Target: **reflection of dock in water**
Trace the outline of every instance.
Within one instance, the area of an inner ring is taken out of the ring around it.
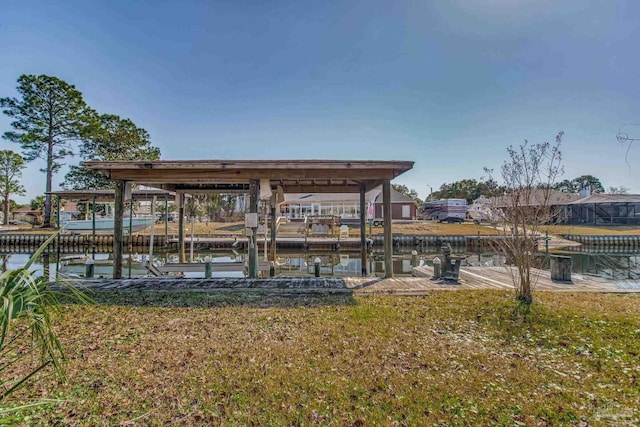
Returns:
[[[290,236],[282,237],[278,236],[276,240],[278,249],[304,248],[331,249],[360,249],[360,239],[355,237],[294,237]],[[235,243],[235,247],[239,249],[245,249],[248,243],[246,238],[236,239],[238,238],[204,237],[196,237],[193,239],[194,247],[219,248],[231,248]],[[258,238],[257,241],[259,248],[263,248],[266,242],[268,248],[271,246],[269,238],[266,240]],[[178,239],[170,239],[168,243],[175,246],[178,246]],[[190,238],[185,238],[185,246],[188,247],[191,243]]]

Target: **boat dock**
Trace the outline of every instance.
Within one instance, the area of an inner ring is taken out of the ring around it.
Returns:
[[[473,267],[465,266],[460,269],[459,279],[457,283],[440,280],[432,280],[434,272],[432,267],[426,266],[412,268],[412,277],[397,277],[384,279],[360,277],[351,277],[344,279],[348,287],[356,290],[361,294],[380,294],[419,295],[438,290],[478,290],[482,289],[509,290],[514,290],[510,272],[504,267]],[[640,293],[640,283],[626,285],[622,283],[616,282],[593,276],[574,274],[571,282],[563,282],[551,280],[550,271],[535,269],[534,274],[538,277],[533,290],[542,291],[614,293]]]
[[[339,250],[341,249],[360,250],[360,239],[355,237],[330,237],[332,236],[315,237],[278,236],[276,241],[278,249],[299,249],[312,248],[320,250]],[[224,248],[228,249],[237,247],[241,249],[246,249],[248,243],[247,239],[226,238],[214,237],[196,237],[193,241],[195,247],[218,248]],[[260,249],[266,244],[269,249],[270,245],[270,240],[258,239],[257,244]],[[178,239],[169,239],[168,243],[173,246],[178,246]],[[185,246],[188,247],[191,243],[190,239],[185,239]],[[372,243],[369,239],[369,247]]]
[[[492,290],[513,291],[510,273],[503,267],[463,267],[460,271],[460,280],[456,283],[430,279],[434,271],[429,267],[414,267],[412,276],[387,278],[375,277],[292,277],[282,276],[262,279],[240,278],[210,278],[158,277],[131,279],[95,279],[82,281],[83,286],[94,291],[203,291],[211,292],[224,291],[256,291],[273,294],[287,295],[350,293],[354,295],[393,295],[420,296],[435,291],[478,290]],[[597,277],[574,275],[572,283],[552,281],[548,271],[537,270],[538,280],[534,289],[538,291],[636,294],[640,295],[640,284],[636,283],[626,286]]]

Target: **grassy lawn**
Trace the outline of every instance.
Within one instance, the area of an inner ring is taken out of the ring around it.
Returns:
[[[425,234],[436,235],[477,235],[479,231],[481,235],[493,235],[497,234],[495,229],[489,226],[483,225],[478,225],[468,222],[461,224],[452,224],[423,221],[408,222],[394,222],[392,226],[392,232],[404,234],[417,235]],[[243,223],[195,223],[194,228],[195,234],[216,236],[231,235],[242,235],[244,231]],[[359,226],[350,226],[350,235],[354,237],[359,235]],[[176,234],[178,228],[177,223],[169,223],[169,233]],[[164,234],[164,224],[156,224],[155,234]],[[381,226],[377,227],[371,227],[373,234],[382,234],[385,229]],[[190,233],[190,223],[186,227],[187,237]],[[366,228],[367,233],[369,233],[369,226],[367,223]],[[334,232],[338,234],[338,228]]]
[[[410,234],[457,235],[475,235],[479,232],[483,235],[493,235],[497,234],[496,230],[491,227],[483,225],[478,225],[468,222],[461,224],[454,224],[440,223],[428,221],[416,221],[414,222],[401,222],[393,223],[392,230],[395,233]],[[239,222],[231,223],[221,223],[212,222],[208,223],[194,223],[194,234],[217,236],[243,235],[244,229],[243,223]],[[178,227],[177,223],[169,223],[168,229],[170,234],[177,234]],[[154,232],[158,235],[164,234],[164,224],[156,224]],[[359,226],[350,226],[350,236],[359,236]],[[371,227],[374,234],[382,234],[385,230],[381,227]],[[191,225],[187,223],[186,228],[187,237],[191,231]],[[366,229],[369,234],[369,225],[367,224]],[[338,234],[338,228],[334,231]],[[147,230],[144,234],[148,234]]]
[[[640,227],[636,226],[580,226],[558,225],[553,226],[545,226],[541,227],[542,232],[547,231],[551,234],[570,234],[593,235],[640,235]]]
[[[527,323],[513,317],[513,294],[488,291],[434,292],[426,297],[361,297],[313,301],[220,298],[201,293],[182,294],[110,295],[108,305],[68,307],[56,322],[66,354],[67,380],[46,378],[15,397],[19,400],[47,397],[67,400],[28,411],[3,420],[6,424],[103,425],[318,425],[355,426],[400,425],[634,425],[640,422],[640,306],[637,296],[539,293]]]
[[[412,235],[463,235],[474,236],[478,234],[483,235],[496,235],[500,233],[488,224],[475,224],[468,221],[461,224],[452,224],[427,221],[417,221],[411,222],[402,221],[392,223],[392,233]],[[623,226],[540,226],[542,232],[547,231],[551,234],[614,235],[640,235],[640,227]],[[241,222],[204,222],[194,224],[194,233],[201,236],[222,237],[243,236],[245,225]],[[52,229],[33,228],[29,225],[21,225],[20,229],[8,233],[31,234],[46,234],[56,231]],[[178,235],[178,222],[169,222],[167,231],[172,235]],[[157,223],[153,232],[157,235],[164,235],[164,223]],[[359,227],[351,226],[350,231],[351,236],[359,236]],[[383,227],[372,227],[373,234],[382,234],[384,231]],[[185,223],[185,236],[189,236],[191,232],[191,223]],[[140,233],[148,235],[150,229]],[[369,224],[366,228],[369,234]]]
[[[482,225],[478,225],[471,222],[467,222],[459,224],[453,223],[441,223],[429,221],[418,221],[406,223],[399,222],[392,224],[392,232],[413,235],[469,235],[474,236],[480,233],[480,235],[497,235],[498,233],[493,227]],[[373,227],[374,234],[382,234],[384,231],[383,227]]]

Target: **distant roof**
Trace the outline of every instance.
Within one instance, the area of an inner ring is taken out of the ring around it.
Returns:
[[[584,198],[568,203],[573,205],[580,204],[607,203],[640,203],[640,194],[593,194]]]
[[[359,195],[352,193],[289,193],[284,196],[285,202],[306,203],[349,202],[359,202]],[[417,204],[414,199],[399,192],[391,188],[391,203],[412,203]],[[382,203],[382,188],[379,186],[365,193],[365,201],[372,201],[375,203]]]
[[[359,193],[285,193],[284,198],[285,202],[292,203],[317,203],[340,202],[359,202]],[[365,201],[373,200],[377,195],[380,190],[376,188],[376,189],[369,191],[365,193]]]
[[[581,198],[578,194],[561,192],[556,190],[550,190],[548,204],[549,205],[565,205]],[[530,194],[530,199],[522,205],[536,206],[541,205],[545,199],[545,190],[541,189],[533,189]],[[493,198],[495,197],[490,198],[492,204],[496,206],[507,206],[511,203],[507,195]]]
[[[417,205],[417,202],[412,198],[392,188],[391,189],[391,203],[413,203]],[[375,199],[375,203],[382,203],[382,192],[383,191],[379,190],[380,192]]]
[[[363,186],[367,192],[380,185],[386,180],[390,180],[411,169],[415,163],[411,161],[327,160],[192,160],[170,161],[164,160],[146,161],[88,161],[82,163],[87,168],[99,171],[112,179],[124,180],[172,191],[194,192],[203,191],[247,191],[251,180],[269,180],[272,189],[279,187],[286,193],[332,193],[359,192]]]

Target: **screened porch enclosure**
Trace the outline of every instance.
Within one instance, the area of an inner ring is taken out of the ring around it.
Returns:
[[[640,224],[640,202],[610,202],[603,203],[571,204],[567,206],[567,210],[568,216],[567,220],[568,224],[575,225],[636,225]]]
[[[303,218],[309,216],[328,215],[338,216],[342,218],[359,218],[359,204],[355,202],[326,202],[324,203],[285,203],[280,206],[280,215],[292,219]]]

